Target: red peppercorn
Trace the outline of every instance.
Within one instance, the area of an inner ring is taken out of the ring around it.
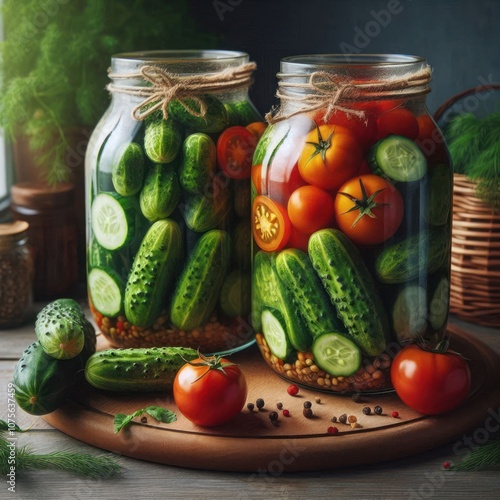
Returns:
[[[284,409],[283,411],[283,415],[286,417],[289,417],[290,415],[290,413],[288,409]]]
[[[450,469],[452,465],[450,461],[444,461],[442,464],[443,469]]]
[[[337,427],[333,426],[329,426],[327,430],[328,433],[334,435],[338,434],[339,431]]]
[[[294,396],[298,394],[299,390],[298,386],[294,384],[291,384],[287,389],[288,394],[292,396]]]
[[[393,411],[392,413],[392,417],[395,418],[399,418],[399,413],[397,411]]]

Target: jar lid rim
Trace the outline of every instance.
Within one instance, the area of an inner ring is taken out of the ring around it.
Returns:
[[[320,66],[324,68],[329,67],[362,66],[368,65],[381,67],[384,66],[399,66],[419,64],[425,62],[425,58],[420,56],[401,54],[353,54],[327,53],[325,54],[310,54],[289,56],[281,59],[281,62],[291,67],[304,68]]]
[[[220,50],[212,49],[183,49],[181,50],[156,50],[119,53],[112,55],[112,60],[143,61],[148,61],[156,63],[168,62],[169,63],[182,61],[197,62],[216,60],[231,60],[248,57],[248,53],[241,51]]]

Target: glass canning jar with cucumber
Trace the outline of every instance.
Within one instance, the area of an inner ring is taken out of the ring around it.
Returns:
[[[252,157],[258,138],[267,126],[247,96],[254,65],[245,53],[228,51],[153,51],[149,52],[119,54],[113,57],[110,72],[111,105],[92,134],[86,157],[87,181],[87,282],[90,309],[101,332],[115,347],[184,346],[199,349],[204,353],[220,353],[238,350],[255,341],[251,323],[251,272],[250,181]]]
[[[385,391],[391,388],[390,364],[402,345],[412,341],[433,348],[445,339],[450,289],[450,241],[452,175],[449,156],[443,137],[425,106],[425,97],[429,90],[431,71],[423,58],[399,55],[310,55],[282,59],[278,93],[281,105],[266,117],[270,124],[256,147],[252,169],[252,226],[254,242],[252,263],[254,324],[258,345],[268,365],[285,378],[313,388],[344,393]]]

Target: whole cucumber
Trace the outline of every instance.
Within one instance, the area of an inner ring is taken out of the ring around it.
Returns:
[[[172,120],[157,119],[146,122],[144,141],[144,146],[146,154],[154,163],[165,164],[173,162],[178,155],[182,142],[182,134],[178,125]]]
[[[112,174],[112,182],[116,192],[123,196],[130,196],[138,193],[142,186],[144,171],[144,158],[141,146],[137,143],[131,142],[125,148],[118,162],[113,165]]]
[[[180,170],[180,183],[183,189],[193,194],[198,194],[203,193],[205,189],[211,182],[216,168],[216,147],[213,140],[207,135],[202,133],[195,133],[188,136],[183,143],[183,158]]]
[[[158,347],[156,348],[115,349],[110,349],[99,352],[90,357],[85,367],[85,378],[95,388],[111,391],[126,392],[149,391],[166,391],[172,388],[176,373],[185,363],[198,357],[198,352],[192,348],[174,347]]]
[[[226,109],[223,104],[217,97],[207,94],[199,97],[206,107],[206,113],[202,116],[197,116],[190,113],[188,109],[194,110],[196,114],[201,112],[201,108],[200,103],[191,98],[186,98],[181,102],[176,99],[169,102],[168,109],[168,115],[186,127],[204,133],[216,133],[221,131],[228,126],[228,117]]]

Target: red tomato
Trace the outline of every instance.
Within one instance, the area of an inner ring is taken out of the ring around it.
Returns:
[[[429,161],[431,163],[449,163],[450,160],[447,154],[446,150],[444,137],[432,119],[429,115],[422,115],[417,117],[417,120],[419,124],[419,133],[418,137],[415,141]]]
[[[267,123],[265,122],[253,122],[249,124],[244,127],[253,134],[256,138],[258,140],[260,139],[267,127]]]
[[[241,410],[245,403],[247,395],[247,386],[245,378],[240,368],[225,358],[200,356],[200,357],[183,365],[178,372],[174,380],[173,391],[175,402],[180,412],[188,419],[195,424],[206,427],[220,425],[234,418]]]
[[[286,246],[288,248],[293,248],[298,249],[306,253],[308,252],[308,245],[310,234],[306,234],[299,231],[299,230],[292,226],[291,233],[288,242]]]
[[[339,229],[347,235],[354,243],[362,245],[372,245],[381,243],[391,237],[398,229],[403,218],[404,210],[404,204],[401,194],[391,183],[379,176],[372,174],[367,174],[351,179],[340,188],[336,196],[334,205],[335,215]]]
[[[468,395],[471,385],[471,376],[468,364],[462,357],[454,353],[440,353],[426,351],[415,345],[409,345],[401,350],[395,358],[391,367],[391,380],[397,394],[406,405],[423,414],[431,415],[444,413],[452,410],[462,403]]]
[[[274,160],[272,164],[268,169],[269,176],[268,183],[268,194],[275,200],[284,205],[286,205],[291,194],[297,189],[302,186],[305,186],[306,184],[299,171],[298,164],[296,163],[290,166],[290,164],[281,164]]]
[[[317,230],[332,226],[332,222],[334,219],[334,199],[329,193],[315,186],[303,186],[294,191],[290,197],[287,205],[289,218],[293,226],[301,232],[307,234],[311,234]]]
[[[256,193],[259,195],[262,194],[262,164],[256,164],[258,165],[253,165],[251,171],[251,175],[252,183]]]
[[[410,111],[404,108],[397,108],[381,114],[377,120],[378,138],[380,139],[392,134],[405,136],[413,140],[417,138],[419,133],[419,124],[414,114]]]
[[[217,157],[218,163],[222,171],[229,177],[233,179],[245,179],[250,178],[253,154],[256,147],[257,141],[256,137],[248,130],[244,127],[238,126],[228,128],[222,132],[217,141]]]
[[[282,205],[263,195],[259,195],[254,200],[252,214],[252,226],[254,239],[258,246],[263,250],[271,252],[282,249],[287,243],[291,232],[291,224],[286,209]]]
[[[357,173],[363,158],[363,150],[355,135],[347,128],[335,125],[320,125],[313,130],[307,135],[298,163],[299,171],[303,179],[310,184],[326,190],[335,191],[345,182]]]

